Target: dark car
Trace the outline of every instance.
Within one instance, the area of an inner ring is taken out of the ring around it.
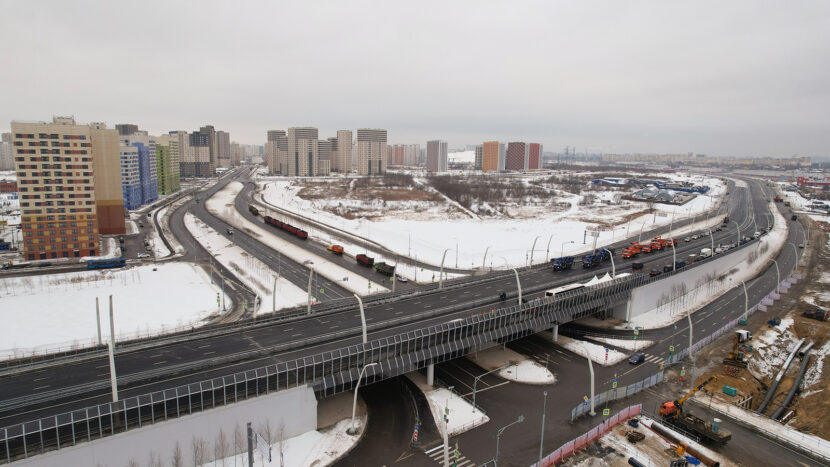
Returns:
[[[641,270],[645,267],[644,266],[642,262],[633,262],[632,265],[632,270]]]
[[[797,221],[797,215],[792,215],[791,218],[792,221]]]
[[[649,276],[653,277],[655,276],[659,276],[661,273],[662,272],[658,269],[653,269],[649,272]]]
[[[672,265],[668,264],[663,266],[663,272],[665,273],[670,272],[674,269]]]
[[[507,295],[505,291],[500,291],[500,292],[499,296],[500,300],[504,301],[506,299]]]
[[[644,362],[645,360],[645,355],[642,353],[636,353],[630,357],[629,362],[630,363],[634,365],[638,365]]]

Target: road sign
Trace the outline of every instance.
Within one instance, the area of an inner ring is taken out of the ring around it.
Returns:
[[[604,409],[603,410],[603,416],[607,416],[610,415],[610,409],[606,408]]]
[[[675,351],[675,347],[674,345],[670,345],[669,348],[669,352],[673,352]]]
[[[680,374],[681,376],[685,376],[685,369],[681,369]]]
[[[635,328],[633,331],[634,335],[637,336],[639,335],[639,328]]]
[[[585,232],[587,232],[588,236],[595,237],[599,237],[600,233],[599,231],[595,231],[589,230]]]
[[[612,389],[613,389],[617,388],[617,384],[619,384],[615,381],[613,381],[612,384]]]

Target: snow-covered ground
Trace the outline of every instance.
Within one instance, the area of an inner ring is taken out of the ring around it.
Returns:
[[[426,201],[396,201],[395,208],[383,208],[379,201],[375,203],[383,217],[372,220],[363,217],[346,219],[325,209],[364,203],[360,200],[342,199],[327,199],[303,200],[297,196],[303,187],[286,178],[261,183],[264,199],[269,203],[373,240],[402,255],[417,255],[418,259],[436,266],[440,264],[444,251],[448,249],[446,263],[463,268],[471,268],[483,266],[497,268],[527,265],[533,256],[533,263],[545,262],[547,257],[579,254],[593,249],[592,239],[585,231],[601,228],[596,245],[603,246],[644,229],[669,225],[686,217],[700,216],[717,205],[726,187],[716,178],[686,177],[699,183],[708,183],[712,188],[707,195],[699,196],[682,206],[655,204],[654,208],[660,215],[644,214],[627,221],[626,216],[646,210],[646,203],[633,203],[625,207],[605,206],[601,216],[591,222],[584,219],[593,217],[584,207],[579,205],[580,195],[570,195],[570,207],[566,210],[525,219],[482,219],[477,216],[447,216],[445,201],[444,205]],[[618,192],[597,192],[597,203],[602,204],[603,199]],[[598,221],[618,224],[609,229],[599,226]],[[409,212],[402,218],[395,213],[400,210]],[[489,249],[488,256],[484,259],[484,252]]]
[[[292,438],[271,443],[272,460],[267,462],[256,448],[253,461],[255,466],[280,467],[299,467],[316,466],[320,467],[329,465],[345,454],[355,446],[359,440],[359,436],[348,435],[346,431],[351,425],[351,419],[344,419],[329,428],[307,432]],[[248,466],[248,454],[244,453],[202,464],[203,467],[235,466]],[[362,429],[366,423],[366,416],[355,417],[355,429]]]
[[[432,415],[440,434],[443,429],[445,408],[449,408],[448,436],[453,436],[468,431],[489,421],[489,417],[480,410],[476,408],[463,397],[454,392],[442,387],[429,387],[424,376],[419,372],[411,372],[406,375],[424,394],[429,402]]]
[[[744,409],[720,400],[716,397],[712,398],[706,396],[694,395],[694,400],[704,406],[710,407],[762,430],[772,433],[793,443],[804,446],[829,458],[830,458],[830,441],[824,439],[816,436],[801,432],[780,423],[772,419]]]
[[[475,151],[469,150],[464,151],[448,152],[447,157],[448,163],[475,163]]]
[[[486,350],[466,355],[467,358],[487,371],[500,370],[495,373],[500,377],[512,381],[528,384],[552,384],[556,382],[556,377],[546,367],[527,357],[510,349],[496,346]]]
[[[307,303],[307,293],[289,281],[283,278],[275,271],[217,232],[190,213],[186,213],[184,219],[185,226],[199,243],[210,252],[214,259],[231,271],[250,289],[255,291],[262,301],[260,306],[257,310],[257,315],[273,311],[274,305],[274,280],[277,279],[276,294],[276,309],[289,308]]]
[[[197,326],[206,318],[217,311],[216,294],[219,290],[202,269],[188,263],[171,263],[120,269],[8,278],[0,279],[0,319],[4,324],[0,329],[0,359],[62,348],[66,349],[97,343],[95,300],[100,299],[101,329],[105,340],[109,335],[108,312],[108,296],[113,295],[116,336],[119,340]]]
[[[633,352],[639,352],[646,348],[647,348],[654,344],[654,341],[641,339],[633,340],[604,338],[602,337],[591,337],[591,339],[596,341]]]
[[[594,362],[604,366],[608,366],[613,365],[627,358],[627,354],[596,344],[589,342],[576,340],[565,336],[559,335],[556,344],[574,353],[583,357],[589,358]]]
[[[232,182],[205,202],[206,208],[213,214],[237,228],[250,233],[257,238],[260,242],[300,264],[307,264],[311,262],[316,273],[334,282],[338,282],[341,287],[361,295],[367,295],[373,293],[385,292],[390,290],[375,282],[371,281],[322,257],[282,239],[271,231],[266,230],[262,225],[251,222],[242,216],[234,207],[234,200],[242,188],[242,184],[238,182]]]

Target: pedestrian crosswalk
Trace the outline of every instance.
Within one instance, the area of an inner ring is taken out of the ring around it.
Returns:
[[[464,456],[454,447],[450,446],[449,451],[449,460],[451,464],[457,467],[475,467],[476,464]],[[443,451],[444,444],[439,444],[439,445],[424,451],[424,453],[440,465],[443,465],[443,457],[444,449]]]
[[[664,362],[666,360],[663,358],[658,356],[645,353],[645,361],[651,363],[660,364]]]

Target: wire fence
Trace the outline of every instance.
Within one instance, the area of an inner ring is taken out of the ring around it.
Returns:
[[[594,396],[594,407],[605,403],[625,398],[642,391],[659,383],[664,381],[664,371],[661,371],[642,380],[629,385],[610,389]],[[585,401],[571,410],[571,422],[580,416],[590,412],[590,400],[586,397]]]

